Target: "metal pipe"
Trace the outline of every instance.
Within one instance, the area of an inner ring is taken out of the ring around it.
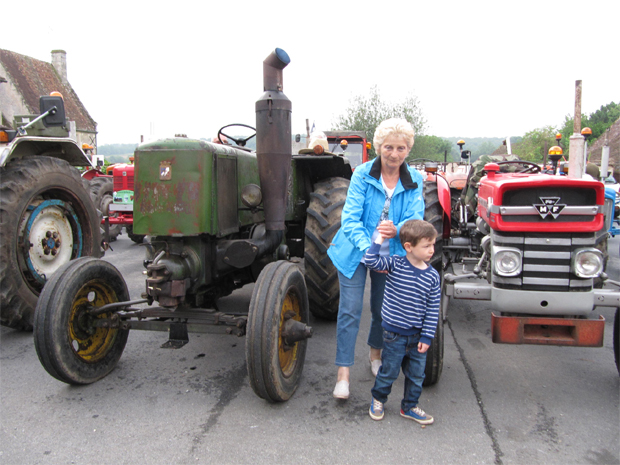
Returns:
[[[289,174],[291,169],[292,149],[291,121],[292,105],[289,99],[282,93],[283,85],[282,70],[289,64],[290,59],[284,50],[277,48],[264,60],[263,67],[265,93],[256,103],[257,159],[264,204],[266,229],[283,231],[285,227],[284,221],[286,212]]]

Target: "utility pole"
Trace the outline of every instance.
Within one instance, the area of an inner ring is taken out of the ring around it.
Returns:
[[[609,156],[610,148],[608,142],[609,127],[605,133],[604,144],[602,148],[601,163],[601,171],[600,173],[603,181],[607,177],[609,160]]]
[[[569,171],[568,176],[575,178],[582,178],[584,171],[584,138],[581,133],[581,109],[582,87],[582,81],[577,79],[575,86],[575,103],[574,126],[573,134],[570,138],[569,147]]]

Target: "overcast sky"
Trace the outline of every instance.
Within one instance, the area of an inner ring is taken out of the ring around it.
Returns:
[[[284,92],[293,104],[293,133],[304,133],[306,119],[327,131],[356,95],[366,94],[375,84],[384,98],[392,102],[411,95],[418,98],[428,123],[427,133],[443,137],[493,137],[518,136],[541,126],[562,126],[565,116],[574,112],[575,80],[583,80],[582,113],[589,114],[610,101],[620,102],[619,1],[436,1],[388,0],[368,2],[356,1],[194,1],[140,2],[129,0],[44,2],[35,0],[6,9],[0,30],[0,47],[51,63],[51,50],[60,49],[67,51],[68,80],[98,125],[98,144],[139,142],[141,135],[163,137],[183,133],[195,138],[215,136],[219,127],[232,123],[255,124],[255,103],[262,93],[262,61],[277,47],[285,49],[292,61],[284,71]]]

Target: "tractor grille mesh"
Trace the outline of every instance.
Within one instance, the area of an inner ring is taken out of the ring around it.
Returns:
[[[548,234],[539,234],[499,233],[493,230],[492,235],[493,245],[497,246],[518,248],[521,252],[523,257],[523,267],[521,275],[514,277],[500,277],[493,272],[493,285],[498,288],[509,289],[517,289],[533,291],[579,292],[591,291],[593,284],[593,280],[579,278],[571,272],[571,255],[574,250],[582,248],[595,246],[595,238],[593,233],[578,234],[574,233]]]

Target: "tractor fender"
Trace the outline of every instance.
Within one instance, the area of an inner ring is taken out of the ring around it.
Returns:
[[[441,175],[435,175],[438,191],[438,195],[440,204],[448,220],[450,221],[451,215],[451,196],[449,184],[447,180]]]
[[[58,138],[30,136],[16,138],[3,149],[0,155],[0,167],[2,167],[12,160],[34,155],[43,155],[64,160],[74,166],[87,166],[92,167],[92,163],[76,142],[72,139],[68,138]]]

